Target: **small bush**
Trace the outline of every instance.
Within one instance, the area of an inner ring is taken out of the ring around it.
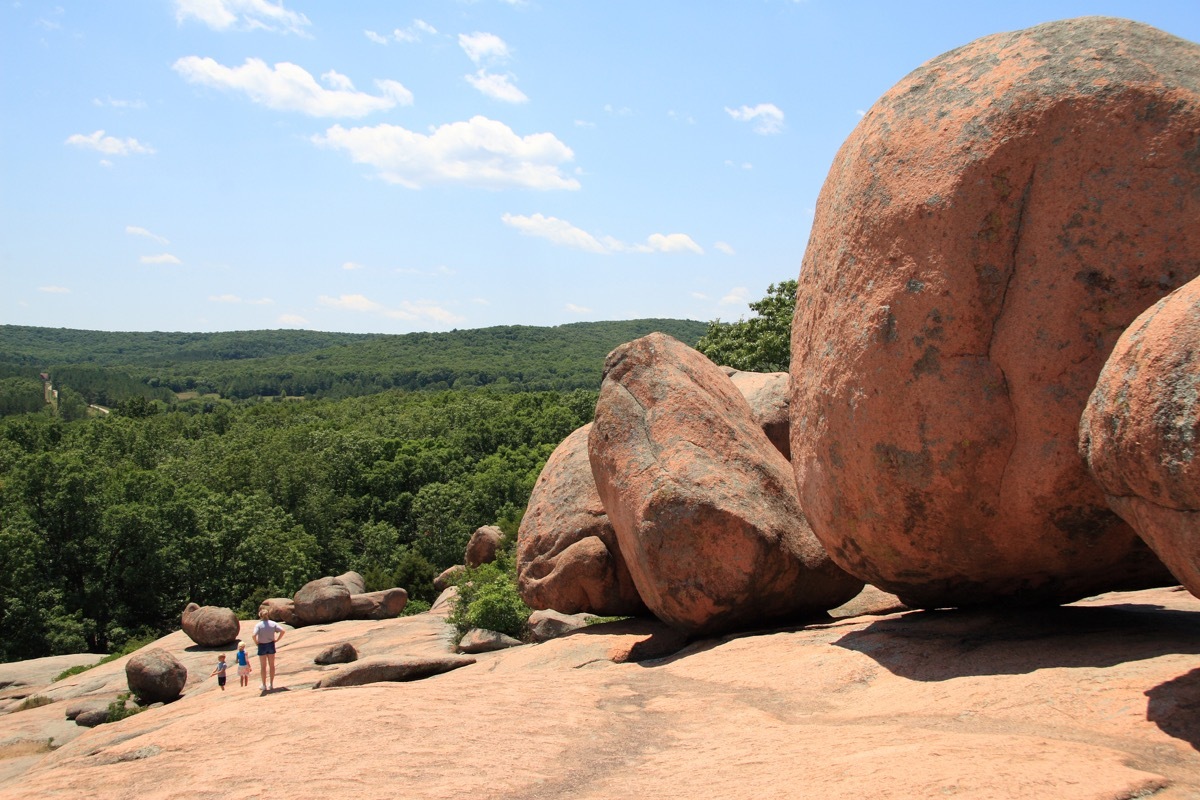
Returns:
[[[531,612],[521,599],[516,586],[514,564],[506,558],[497,562],[466,570],[457,580],[458,595],[453,601],[453,606],[448,621],[458,629],[460,636],[474,627],[494,631],[518,638],[524,636],[527,621]]]
[[[400,615],[401,616],[411,616],[429,611],[431,607],[430,603],[422,600],[412,600],[410,599],[405,606]]]
[[[118,698],[110,703],[107,708],[107,722],[112,723],[136,714],[144,710],[144,708],[137,706],[130,707],[127,703],[130,697],[130,693],[126,692],[119,695]]]

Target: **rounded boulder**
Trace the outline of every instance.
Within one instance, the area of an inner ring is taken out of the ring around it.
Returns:
[[[217,647],[234,642],[240,637],[240,621],[232,609],[213,606],[200,606],[195,603],[189,603],[182,613],[181,626],[186,635],[195,643],[204,647]]]
[[[535,484],[519,528],[517,544],[517,567],[518,589],[524,602],[533,609],[551,609],[568,614],[587,612],[600,615],[632,615],[644,613],[645,609],[618,545],[615,532],[606,514],[594,480],[588,455],[588,437],[592,427],[590,422],[569,435],[551,454]]]
[[[188,673],[186,668],[171,652],[159,647],[155,647],[135,654],[127,661],[125,669],[128,687],[132,693],[145,703],[170,702],[179,697],[186,683]]]
[[[814,531],[840,566],[915,607],[1062,602],[1108,590],[1141,588],[1171,580],[1158,560],[1107,503],[1076,450],[1077,427],[1089,394],[1116,339],[1141,311],[1196,275],[1200,262],[1200,164],[1195,141],[1200,119],[1200,46],[1132,21],[1089,16],[986,37],[937,57],[908,75],[873,106],[841,147],[821,192],[799,277],[792,340],[791,444],[800,499]]]
[[[1200,278],[1180,288],[1143,313],[1119,339],[1100,376],[1081,421],[1079,448],[1111,507],[1139,533],[1183,585],[1194,595],[1200,596],[1200,464],[1194,444],[1200,440],[1200,351]]]
[[[294,612],[299,622],[303,625],[321,624],[344,620],[350,617],[353,609],[350,589],[337,577],[323,577],[305,584],[294,596]]]

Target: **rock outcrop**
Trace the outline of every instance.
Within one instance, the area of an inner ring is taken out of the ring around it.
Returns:
[[[181,623],[182,630],[197,644],[206,647],[217,647],[232,643],[238,639],[240,628],[240,621],[232,609],[213,606],[200,606],[195,603],[189,603],[182,612]]]
[[[533,609],[552,609],[569,614],[588,612],[603,616],[636,615],[646,611],[618,545],[615,532],[606,514],[593,477],[587,449],[591,423],[573,431],[552,453],[534,486],[518,532],[517,549],[518,588],[524,602]]]
[[[567,614],[552,610],[537,610],[528,618],[527,625],[530,638],[535,642],[543,642],[566,635],[576,630],[587,627],[594,616],[585,613]]]
[[[145,703],[170,702],[179,697],[187,681],[188,670],[171,652],[160,647],[153,647],[134,654],[126,664],[125,669],[129,690]]]
[[[723,631],[822,612],[852,598],[863,585],[834,565],[812,533],[798,503],[791,467],[755,422],[747,402],[721,370],[701,354],[667,335],[655,333],[621,346],[609,354],[589,441],[589,457],[596,485],[641,598],[656,617],[692,635]]]
[[[462,655],[447,655],[438,657],[373,656],[361,659],[321,678],[312,688],[325,688],[355,686],[381,682],[403,682],[420,680],[475,663],[476,659]]]
[[[467,568],[462,564],[451,566],[438,575],[433,581],[434,589],[440,593],[453,586],[460,577],[466,573]]]
[[[873,106],[841,148],[821,192],[800,275],[792,342],[792,457],[802,504],[815,532],[841,567],[915,606],[1057,602],[1112,589],[1151,585],[1171,579],[1129,526],[1110,510],[1075,448],[1079,417],[1116,338],[1138,314],[1200,271],[1200,174],[1195,135],[1200,126],[1200,46],[1136,22],[1090,16],[987,37],[933,59],[906,77]]]
[[[1173,573],[1194,594],[1200,596],[1200,463],[1196,451],[1200,436],[1200,281],[1195,279],[1166,297],[1137,318],[1119,339],[1098,380],[1080,423],[1080,450],[1111,507],[1137,531]]]

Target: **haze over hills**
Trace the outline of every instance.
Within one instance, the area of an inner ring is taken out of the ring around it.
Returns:
[[[656,330],[693,345],[706,331],[709,324],[691,320],[643,319],[618,321],[573,323],[554,327],[510,326],[399,335],[331,333],[289,330],[204,333],[110,332],[9,325],[0,326],[0,375],[31,377],[46,370],[84,394],[100,373],[121,373],[147,388],[147,397],[169,391],[211,393],[230,398],[280,395],[322,397],[343,397],[393,389],[441,389],[493,385],[529,390],[595,389],[599,384],[605,354],[618,345]]]

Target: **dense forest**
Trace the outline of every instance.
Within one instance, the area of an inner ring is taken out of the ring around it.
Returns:
[[[516,326],[398,335],[331,334],[291,330],[218,333],[117,333],[0,325],[0,377],[37,378],[42,371],[50,374],[56,386],[68,386],[93,404],[106,406],[133,395],[162,401],[186,392],[232,399],[281,396],[334,399],[367,395],[391,389],[440,390],[493,385],[510,390],[563,391],[598,388],[605,355],[617,345],[660,330],[692,345],[709,329],[707,323],[685,320],[647,319],[609,322],[579,323],[550,327]],[[0,389],[0,412],[16,403]]]
[[[507,392],[479,389],[441,392],[391,392],[347,400],[227,405],[65,422],[39,413],[0,418],[0,660],[15,660],[76,651],[106,652],[132,637],[161,634],[177,626],[179,613],[188,601],[231,607],[249,614],[265,596],[289,596],[309,579],[353,569],[365,574],[371,590],[401,585],[417,600],[432,600],[432,577],[460,560],[468,537],[477,526],[496,523],[513,533],[540,469],[556,444],[593,415],[596,392]]]
[[[785,369],[794,282],[783,282],[753,308],[759,315],[736,323],[648,320],[387,336],[270,331],[207,334],[109,333],[0,325],[0,662],[82,651],[105,652],[176,629],[186,602],[227,606],[249,616],[266,596],[289,596],[310,579],[356,569],[372,590],[402,586],[417,610],[433,599],[433,577],[460,560],[471,532],[494,523],[514,537],[533,485],[551,451],[571,432],[592,419],[605,355],[615,346],[658,329],[693,344],[716,361],[743,369]],[[54,391],[40,378],[49,373]]]

